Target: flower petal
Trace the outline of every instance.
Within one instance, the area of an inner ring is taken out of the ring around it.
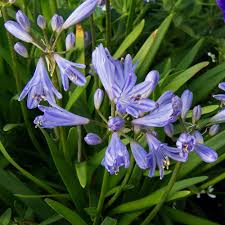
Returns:
[[[204,162],[210,163],[216,161],[218,157],[218,155],[214,150],[207,146],[202,144],[196,144],[195,150],[194,150]]]

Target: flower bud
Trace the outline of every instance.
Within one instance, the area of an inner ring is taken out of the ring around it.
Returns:
[[[174,133],[174,127],[172,123],[170,123],[164,127],[164,131],[168,137],[172,138]]]
[[[195,106],[192,113],[192,123],[195,124],[200,118],[202,114],[202,110],[200,105],[196,106]]]
[[[4,24],[4,25],[8,32],[10,33],[17,38],[25,42],[32,43],[33,41],[33,40],[30,34],[23,29],[20,25],[20,24],[14,21],[10,21],[12,20],[8,21]]]
[[[88,133],[84,138],[85,142],[89,145],[97,145],[101,143],[102,141],[102,139],[96,134],[92,133]]]
[[[18,10],[16,14],[16,19],[19,24],[25,31],[29,32],[30,30],[30,22],[27,16],[20,10]]]
[[[101,106],[103,100],[104,94],[103,90],[99,89],[98,88],[95,92],[94,97],[94,105],[96,110],[99,110]]]
[[[181,97],[182,101],[182,108],[181,117],[183,120],[186,119],[187,114],[190,109],[192,103],[193,97],[193,95],[191,91],[187,90],[185,90],[182,95]]]
[[[62,29],[66,29],[71,26],[81,22],[83,20],[91,15],[94,11],[98,3],[98,0],[87,0],[85,1],[71,13],[72,14],[68,17],[63,25]]]
[[[18,42],[14,45],[14,50],[20,55],[25,58],[28,58],[28,53],[26,48],[22,43]]]
[[[220,127],[220,125],[218,124],[214,124],[216,125],[212,125],[209,130],[209,135],[212,136],[216,135],[219,131]]]
[[[39,15],[37,18],[37,24],[40,28],[44,30],[45,28],[46,30],[46,21],[44,17],[45,16]]]
[[[75,36],[73,32],[70,32],[66,37],[65,43],[66,47],[66,49],[67,51],[73,48],[75,44]]]
[[[56,14],[52,17],[51,22],[51,26],[53,31],[58,33],[59,32],[61,31],[64,20],[63,17]]]
[[[117,131],[119,130],[124,126],[125,122],[123,119],[118,116],[110,118],[108,122],[108,126],[111,131]]]

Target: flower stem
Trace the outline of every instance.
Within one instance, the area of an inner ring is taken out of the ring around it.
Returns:
[[[106,46],[110,52],[111,49],[111,11],[110,4],[110,0],[106,0]]]
[[[101,192],[99,200],[97,207],[97,214],[94,220],[94,221],[93,225],[97,225],[101,214],[105,198],[105,195],[107,191],[108,186],[109,174],[107,170],[106,171],[105,169],[104,174],[102,185]]]
[[[96,46],[96,32],[94,22],[93,15],[91,15],[89,19],[90,27],[91,31],[92,43],[92,50],[94,50]]]
[[[29,119],[25,105],[23,101],[20,101],[20,105],[24,121],[26,127],[28,132],[28,134],[33,144],[40,154],[45,161],[47,161],[47,159],[46,155],[39,144],[39,143],[34,134],[33,135],[32,127],[29,121]],[[15,53],[13,49],[13,41],[11,36],[7,31],[7,37],[9,45],[10,52],[12,61],[12,66],[13,74],[16,84],[16,89],[18,93],[21,91],[21,83],[18,71],[19,71],[17,67],[17,62]],[[1,9],[4,22],[5,22],[8,20],[7,9],[4,7],[1,8]]]
[[[78,140],[78,145],[77,160],[79,164],[81,162],[82,154],[82,139],[81,126],[77,126]]]
[[[176,181],[176,178],[178,174],[181,167],[181,163],[179,162],[177,162],[175,166],[174,170],[167,186],[164,193],[161,198],[159,203],[157,204],[146,218],[142,224],[140,225],[149,225],[152,220],[157,214],[163,205],[164,203],[167,199],[173,186]]]
[[[109,208],[117,199],[120,195],[124,187],[127,183],[133,170],[134,162],[134,158],[131,156],[129,169],[127,171],[123,181],[120,187],[114,195],[108,202],[105,207],[105,208]]]

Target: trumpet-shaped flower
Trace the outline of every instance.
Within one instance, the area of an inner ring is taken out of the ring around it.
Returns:
[[[30,109],[37,107],[42,100],[46,100],[50,102],[55,102],[55,95],[58,99],[62,98],[62,96],[54,86],[51,81],[48,75],[43,58],[41,57],[38,61],[36,69],[32,78],[27,84],[23,90],[19,97],[19,101],[23,100],[28,94],[27,107]]]
[[[163,178],[164,174],[164,168],[168,168],[170,164],[170,158],[175,160],[178,161],[185,162],[187,159],[180,149],[172,147],[167,146],[167,144],[161,143],[155,136],[151,134],[147,134],[146,136],[147,138],[147,142],[149,147],[149,151],[148,153],[144,150],[142,146],[135,142],[131,143],[131,147],[133,155],[138,166],[142,169],[150,169],[149,174],[150,177],[153,177],[155,172],[157,166],[159,168],[160,178],[161,179]]]
[[[201,135],[199,136],[200,133],[198,132],[197,134],[191,135],[188,133],[182,133],[178,139],[176,144],[178,148],[182,150],[185,155],[188,156],[189,153],[193,151],[205,162],[211,163],[212,162],[216,161],[218,157],[217,153],[214,150],[207,146],[203,144],[203,138]]]
[[[131,56],[127,55],[125,58],[124,63],[113,59],[108,50],[103,47],[103,45],[99,45],[93,53],[92,58],[93,65],[108,95],[110,100],[116,104],[117,111],[123,114],[127,113],[131,115],[136,118],[142,113],[148,112],[156,108],[155,102],[147,98],[154,89],[157,84],[159,79],[159,75],[157,71],[151,71],[146,77],[145,81],[141,83],[136,85],[137,78],[134,72],[134,65],[133,67]]]
[[[141,126],[154,127],[163,127],[171,123],[175,122],[178,116],[180,115],[181,111],[182,104],[181,99],[177,96],[174,95],[171,91],[167,91],[160,97],[156,103],[157,107],[148,114],[146,116],[136,119],[132,121],[132,124]]]
[[[35,118],[34,123],[35,124],[40,127],[43,128],[53,128],[59,126],[72,126],[88,124],[90,121],[90,120],[86,118],[72,113],[65,110],[57,105],[53,103],[50,104],[53,106],[49,107],[48,107],[40,105],[38,107],[43,113],[44,111],[44,115],[38,116]]]
[[[105,156],[101,164],[107,169],[110,174],[116,174],[119,172],[119,168],[122,166],[124,166],[126,168],[128,168],[130,164],[129,155],[129,154],[126,147],[122,142],[120,139],[118,134],[117,133],[113,133],[109,144],[106,150]]]
[[[58,54],[54,54],[54,58],[59,68],[63,86],[65,91],[67,91],[69,88],[69,80],[70,80],[75,84],[78,86],[82,86],[85,85],[86,81],[86,79],[82,73],[77,69],[75,68],[85,68],[85,65],[71,62],[71,61],[65,59],[59,55]]]

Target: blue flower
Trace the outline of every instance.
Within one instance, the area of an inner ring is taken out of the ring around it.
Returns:
[[[189,153],[193,151],[205,162],[211,163],[212,162],[216,161],[218,157],[217,153],[214,150],[207,146],[203,144],[203,138],[199,132],[198,132],[193,135],[191,135],[188,133],[182,133],[178,139],[176,143],[177,147],[182,150],[184,154],[188,156]]]
[[[127,55],[125,58],[124,63],[113,59],[108,50],[104,48],[102,44],[97,47],[93,53],[92,58],[92,62],[95,69],[108,95],[110,100],[116,104],[117,111],[123,114],[127,113],[136,118],[142,113],[148,112],[154,109],[156,106],[155,102],[147,98],[154,89],[158,82],[159,78],[159,73],[156,71],[151,71],[146,77],[145,81],[137,85],[136,85],[137,78],[134,72],[134,67],[132,63],[132,59],[130,55]]]
[[[225,1],[223,0],[216,0],[216,2],[219,7],[223,12],[224,16],[224,21],[225,19]]]
[[[83,20],[91,15],[94,11],[97,5],[99,0],[87,0],[74,10],[64,23],[62,29],[66,29],[73,25],[74,25],[81,22]]]
[[[22,28],[23,29],[27,32],[31,31],[30,30],[30,22],[27,16],[20,10],[18,10],[16,14],[16,19],[19,24]]]
[[[82,73],[77,69],[75,68],[85,68],[85,65],[76,63],[70,61],[65,59],[59,55],[58,54],[54,54],[54,58],[59,68],[63,86],[63,87],[66,92],[69,88],[69,80],[70,80],[75,84],[78,86],[82,86],[85,85],[86,81],[86,79]]]
[[[223,104],[225,101],[225,94],[219,94],[217,95],[213,95],[214,98],[222,102]],[[218,85],[218,86],[221,90],[225,91],[225,82],[223,82]]]
[[[51,21],[51,25],[52,29],[53,32],[57,32],[57,33],[61,32],[63,23],[64,23],[64,21],[63,17],[56,14],[52,17]]]
[[[110,174],[116,174],[119,172],[119,168],[122,166],[124,166],[126,168],[128,168],[130,164],[129,155],[128,151],[126,147],[122,142],[120,139],[118,134],[117,133],[113,133],[109,144],[106,150],[105,156],[101,163],[107,170]]]
[[[102,139],[96,134],[92,133],[88,133],[84,138],[85,142],[89,145],[97,145],[101,143],[102,141]]]
[[[67,111],[60,107],[55,104],[51,103],[52,107],[48,107],[40,105],[38,107],[43,113],[44,111],[44,115],[38,116],[35,118],[34,123],[35,124],[40,127],[43,128],[53,128],[59,126],[72,126],[88,124],[90,121],[90,120],[86,118],[72,113]]]
[[[149,151],[148,153],[144,150],[142,146],[135,142],[131,143],[131,147],[133,155],[138,166],[142,169],[150,169],[149,173],[149,177],[153,177],[155,173],[156,167],[156,165],[159,169],[160,177],[161,180],[163,178],[164,174],[164,168],[168,168],[170,164],[170,158],[175,160],[178,161],[185,162],[187,159],[186,155],[183,154],[182,150],[181,150],[177,148],[167,146],[167,144],[161,143],[154,135],[147,133],[149,134],[146,134],[148,146],[149,146]]]
[[[177,96],[174,95],[171,91],[167,91],[160,97],[156,103],[157,107],[144,117],[133,120],[132,123],[134,125],[144,126],[151,127],[163,127],[171,123],[175,122],[178,116],[180,115],[181,111],[182,104],[181,99]]]
[[[43,58],[41,57],[38,61],[36,69],[32,78],[27,84],[23,90],[19,97],[19,101],[23,100],[28,94],[27,107],[30,109],[37,107],[42,100],[46,100],[50,102],[55,102],[55,96],[59,99],[63,97],[53,85],[48,75]]]
[[[182,103],[182,108],[181,117],[184,121],[185,120],[188,113],[191,107],[193,98],[193,93],[191,91],[187,90],[185,90],[182,95],[181,97]]]
[[[32,43],[33,43],[33,39],[31,35],[26,31],[22,28],[20,24],[14,21],[8,20],[10,21],[7,21],[4,25],[8,32],[10,33],[17,38],[25,42]]]
[[[25,58],[28,58],[29,54],[28,56],[28,52],[26,48],[22,43],[18,42],[14,45],[14,50],[20,55]]]
[[[110,118],[108,122],[108,126],[110,130],[115,132],[116,131],[120,130],[124,126],[125,122],[121,117],[117,116],[115,117]]]

